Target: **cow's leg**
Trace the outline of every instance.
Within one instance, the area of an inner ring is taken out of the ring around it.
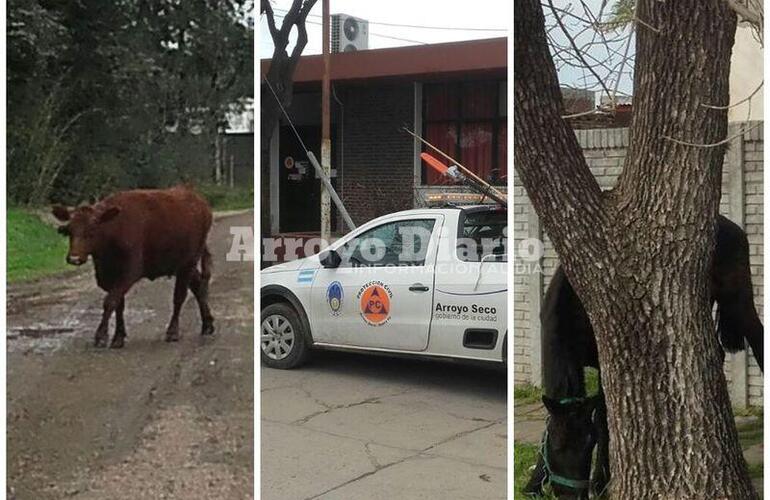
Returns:
[[[190,289],[194,295],[198,303],[199,307],[202,324],[201,335],[209,335],[214,333],[214,319],[209,307],[208,300],[208,280],[203,278],[201,274],[197,269],[193,269],[190,280]]]
[[[111,348],[122,348],[124,345],[126,334],[124,319],[125,297],[122,297],[115,311],[116,319],[115,332],[110,345]]]
[[[177,272],[173,300],[173,313],[166,334],[166,342],[179,341],[179,315],[183,304],[187,296],[191,273],[191,267]]]
[[[106,347],[108,339],[108,331],[109,321],[113,313],[124,300],[124,296],[128,289],[128,287],[121,287],[109,291],[103,302],[103,313],[101,321],[96,331],[94,341],[95,347]]]

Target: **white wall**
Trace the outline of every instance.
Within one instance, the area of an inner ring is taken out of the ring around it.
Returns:
[[[737,29],[731,64],[730,85],[730,105],[734,104],[745,99],[755,91],[763,81],[763,50],[759,42],[755,39],[752,30],[743,22]],[[729,109],[728,118],[731,122],[763,120],[763,87],[750,100],[750,117],[749,113],[749,102],[745,102],[738,106]]]

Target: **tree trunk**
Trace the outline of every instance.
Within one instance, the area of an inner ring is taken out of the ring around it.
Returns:
[[[260,12],[266,16],[269,29],[274,46],[274,50],[268,73],[264,77],[266,83],[261,85],[261,107],[260,111],[261,129],[261,144],[268,144],[274,129],[282,114],[281,107],[288,108],[291,103],[293,91],[293,76],[301,54],[307,43],[306,18],[317,0],[293,0],[291,7],[285,15],[280,30],[276,27],[272,8],[268,0],[262,0]],[[289,44],[289,37],[292,29],[296,29],[297,37],[290,56],[286,49]]]
[[[729,99],[728,78],[736,18],[723,0],[662,2],[651,0],[637,1],[637,16],[656,29],[638,26],[631,145],[615,190],[603,194],[587,166],[574,133],[562,118],[564,111],[554,64],[547,45],[542,11],[538,0],[516,2],[514,42],[514,145],[517,171],[579,297],[587,310],[596,334],[610,430],[611,496],[624,499],[659,498],[756,498],[737,437],[710,306],[709,279],[720,194],[724,147],[691,147],[670,139],[696,144],[712,144],[726,138],[726,111],[707,108],[703,104],[726,105]]]

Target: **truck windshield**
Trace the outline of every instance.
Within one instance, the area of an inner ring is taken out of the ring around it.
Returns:
[[[458,257],[464,261],[477,262],[487,255],[500,255],[499,261],[507,261],[507,240],[507,211],[501,210],[491,211],[469,212],[461,215],[461,225],[458,236]]]

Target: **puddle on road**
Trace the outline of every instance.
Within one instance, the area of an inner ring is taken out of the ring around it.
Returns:
[[[38,338],[52,336],[59,334],[73,333],[75,328],[63,327],[23,327],[14,329],[8,332],[7,339],[13,339],[19,337],[25,337]]]
[[[7,353],[18,352],[26,354],[51,354],[69,344],[77,337],[90,339],[101,318],[102,311],[100,307],[70,311],[63,320],[55,323],[43,322],[37,322],[24,325],[10,327],[6,334]],[[130,332],[131,327],[139,324],[156,315],[154,310],[148,309],[141,309],[137,310],[126,310],[124,314],[127,328]],[[109,330],[111,337],[115,321],[113,316]]]

